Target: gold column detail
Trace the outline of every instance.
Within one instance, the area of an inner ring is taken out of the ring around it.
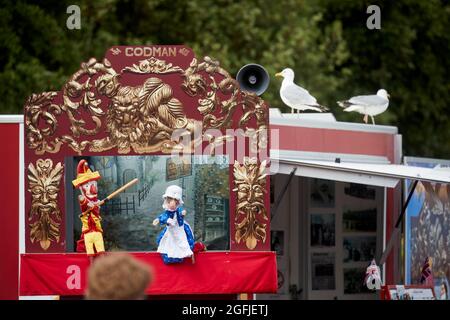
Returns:
[[[59,161],[54,168],[52,159],[37,159],[36,166],[31,162],[28,167],[28,190],[31,194],[32,202],[28,220],[30,221],[30,239],[32,243],[39,242],[42,249],[47,250],[50,246],[52,241],[58,243],[60,239],[60,229],[61,213],[58,207],[57,200],[60,189],[59,186],[63,173],[63,166]]]
[[[266,179],[266,161],[259,163],[256,158],[251,158],[245,157],[242,165],[236,161],[234,164],[234,175],[236,188],[232,190],[237,192],[237,201],[235,219],[235,239],[237,243],[245,242],[248,249],[252,250],[257,246],[258,240],[265,244],[266,238],[266,224],[258,220],[258,216],[264,220],[268,220],[267,213],[264,203],[264,198]]]

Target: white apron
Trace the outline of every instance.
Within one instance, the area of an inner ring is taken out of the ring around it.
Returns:
[[[166,231],[160,241],[157,251],[159,253],[167,254],[168,258],[183,258],[192,256],[194,254],[190,248],[184,228],[184,226],[179,226],[177,220],[169,218],[167,221]]]

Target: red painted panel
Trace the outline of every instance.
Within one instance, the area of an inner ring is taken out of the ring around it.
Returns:
[[[271,130],[279,130],[279,150],[291,150],[315,152],[343,153],[379,156],[386,156],[391,159],[393,155],[394,135],[390,134],[380,133],[360,132],[354,131],[330,129],[298,127],[275,125],[271,125]]]
[[[154,281],[147,289],[147,293],[151,295],[164,294],[236,294],[244,292],[261,293],[275,293],[277,289],[277,274],[276,257],[274,252],[201,252],[196,255],[195,265],[188,259],[181,264],[165,265],[158,253],[132,253],[136,258],[152,266],[154,271]],[[89,261],[85,254],[22,254],[21,259],[21,272],[20,295],[83,295],[86,284],[86,273]],[[72,289],[68,288],[67,282],[74,283],[69,279],[77,269],[80,275],[80,287]]]
[[[0,299],[18,299],[18,289],[19,231],[19,132],[19,124],[0,124],[0,143],[2,147],[1,166],[3,168],[2,177],[2,182],[0,185],[0,190],[2,207],[0,211],[0,220],[4,226],[0,234],[0,295]]]

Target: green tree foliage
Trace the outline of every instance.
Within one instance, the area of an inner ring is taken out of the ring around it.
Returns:
[[[323,1],[318,4],[325,13],[324,20],[328,25],[332,19],[340,21],[344,27],[344,39],[351,54],[344,66],[351,69],[351,75],[341,92],[336,92],[335,96],[338,100],[352,95],[375,92],[379,88],[386,88],[391,95],[390,107],[387,112],[376,118],[378,122],[398,126],[403,138],[404,153],[408,155],[449,158],[450,154],[450,120],[448,112],[450,111],[450,80],[449,76],[450,66],[450,6],[448,1],[438,0],[380,1],[381,15],[381,30],[374,31],[363,27],[368,16],[364,10],[373,2],[360,0],[348,1]],[[344,115],[340,119],[355,119],[353,114],[349,118]]]
[[[0,5],[0,113],[22,113],[23,102],[31,93],[60,89],[66,79],[79,68],[79,64],[93,56],[101,60],[106,49],[113,45],[186,44],[201,57],[207,55],[219,60],[222,66],[234,75],[246,63],[258,63],[264,65],[271,75],[271,85],[263,97],[272,106],[288,111],[281,101],[278,93],[281,80],[273,76],[287,66],[296,71],[295,81],[305,87],[324,105],[329,106],[339,120],[362,122],[362,115],[345,113],[336,105],[336,101],[360,94],[370,94],[382,87],[392,94],[389,110],[377,118],[377,123],[396,125],[403,135],[405,154],[435,157],[450,157],[450,120],[446,112],[450,101],[449,61],[450,51],[450,6],[446,0],[371,1],[357,0],[291,0],[277,1],[255,0],[242,1],[222,0],[169,1],[157,0],[150,1],[136,0],[77,1],[81,8],[81,30],[66,29],[67,8],[73,1],[46,1],[26,1],[5,2]],[[371,4],[378,4],[381,9],[381,30],[366,29],[366,7]]]

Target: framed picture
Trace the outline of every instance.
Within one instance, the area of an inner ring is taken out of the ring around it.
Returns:
[[[435,276],[450,278],[450,224],[447,222],[450,221],[450,185],[446,184],[434,184],[428,182],[420,181],[417,186],[411,198],[405,214],[405,284],[409,284],[418,283],[421,277],[421,267],[425,259],[429,254],[433,253],[433,272]],[[450,168],[450,161],[438,159],[433,159],[409,157],[405,157],[404,161],[406,165],[410,166],[428,168],[439,170]],[[405,198],[412,185],[413,180],[405,180]],[[436,290],[436,298],[440,300],[440,285]]]
[[[352,209],[344,208],[343,215],[343,232],[376,232],[377,228],[377,209],[375,206],[374,208],[361,210],[356,210]]]
[[[167,158],[166,165],[166,181],[170,181],[179,179],[185,177],[192,176],[192,158],[189,156],[184,156],[182,157],[173,157]]]
[[[329,214],[311,214],[311,232],[310,230],[311,238],[311,247],[335,247],[335,214],[331,213]]]
[[[311,277],[312,290],[335,290],[335,253],[331,252],[314,252],[311,256]]]
[[[335,203],[335,182],[330,180],[315,179],[311,179],[310,192],[310,206],[316,208],[330,208],[334,207]]]
[[[376,236],[344,236],[343,241],[343,263],[352,262],[366,262],[370,261],[375,257],[376,249]]]
[[[352,183],[348,183],[344,188],[344,192],[347,196],[365,200],[375,200],[376,196],[376,189],[372,187],[367,185]]]

